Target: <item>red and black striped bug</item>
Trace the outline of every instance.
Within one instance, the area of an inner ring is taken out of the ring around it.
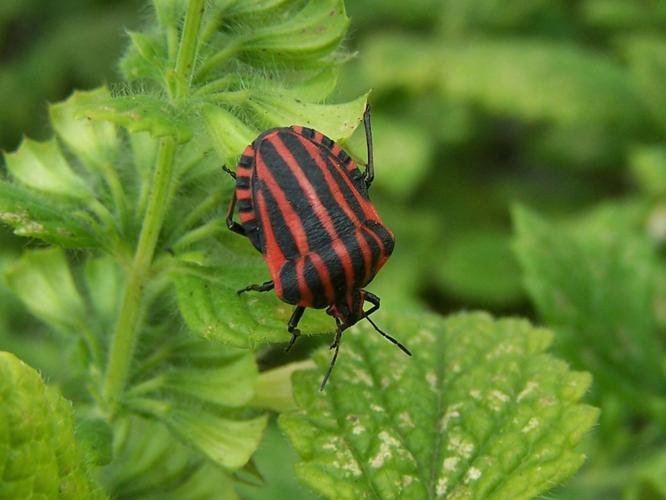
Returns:
[[[259,135],[244,151],[238,163],[236,173],[224,168],[236,181],[236,189],[228,208],[226,221],[229,229],[247,237],[263,255],[273,279],[262,284],[249,285],[238,292],[275,290],[276,295],[285,302],[296,306],[287,326],[292,338],[286,350],[291,348],[300,332],[297,327],[306,307],[323,308],[336,320],[335,338],[331,348],[335,350],[331,363],[321,385],[323,390],[337,359],[342,332],[365,317],[378,332],[411,357],[409,350],[395,339],[379,329],[369,316],[380,307],[380,298],[362,288],[370,282],[392,253],[395,241],[393,234],[384,225],[368,196],[374,173],[370,111],[366,106],[364,121],[368,158],[367,166],[363,174],[348,154],[335,142],[318,131],[300,126],[270,129]],[[239,212],[240,224],[232,219],[236,204]],[[372,305],[366,312],[363,308],[366,301]]]

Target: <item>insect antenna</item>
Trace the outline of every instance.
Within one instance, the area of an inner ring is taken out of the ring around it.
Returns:
[[[391,336],[382,331],[368,316],[364,316],[371,324],[375,329],[375,330],[402,350],[406,355],[412,356],[411,352],[402,344],[397,340]]]
[[[339,327],[336,330],[336,335],[334,341],[330,348],[335,348],[334,354],[328,369],[323,379],[320,387],[320,391],[323,391],[327,382],[330,377],[336,361],[338,355],[340,344],[341,335],[341,331]]]

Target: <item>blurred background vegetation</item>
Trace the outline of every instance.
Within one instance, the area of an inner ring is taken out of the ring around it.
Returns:
[[[356,97],[371,88],[377,176],[373,195],[381,213],[398,238],[396,253],[371,287],[391,309],[426,306],[445,314],[465,309],[485,309],[497,315],[521,315],[556,329],[560,355],[578,369],[592,370],[596,386],[590,398],[603,409],[600,426],[586,442],[589,462],[573,480],[550,496],[557,498],[666,498],[666,404],[664,398],[666,299],[664,248],[666,241],[666,3],[654,0],[352,0],[346,5],[353,22],[345,45],[354,56],[342,67],[336,99]],[[74,88],[87,89],[116,81],[116,62],[125,48],[125,30],[140,25],[145,7],[143,1],[62,0],[2,0],[0,8],[0,145],[5,152],[15,149],[24,133],[39,140],[49,136],[46,104],[66,97]],[[56,347],[0,281],[0,349],[12,351],[62,385],[68,384]],[[560,275],[581,276],[581,298],[588,306],[573,320],[553,312],[531,279],[539,271],[530,266],[534,246],[556,247],[569,237],[579,251],[562,250]],[[284,465],[291,450],[273,426],[256,460],[271,486],[262,490],[249,486],[239,493],[248,498],[306,497]],[[29,243],[14,237],[0,226],[0,273],[7,269]],[[631,327],[645,315],[650,317],[643,329],[654,369],[642,374],[641,347],[633,346]],[[618,312],[637,295],[631,287],[635,268],[649,276],[638,284],[650,306],[645,314],[636,306],[628,320]],[[594,265],[628,242],[644,242],[647,254],[628,252],[601,276]],[[627,326],[628,341],[620,346],[609,332],[620,324]],[[348,147],[360,157],[364,156],[363,134],[356,134]],[[529,207],[530,214],[512,222],[512,209],[518,205]]]

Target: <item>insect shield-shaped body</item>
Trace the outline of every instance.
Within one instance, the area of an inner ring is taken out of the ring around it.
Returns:
[[[342,331],[367,317],[377,331],[410,355],[404,346],[380,330],[368,316],[379,308],[379,298],[362,288],[370,282],[392,253],[395,241],[393,234],[386,228],[369,198],[368,191],[374,175],[369,107],[365,109],[364,120],[368,150],[368,165],[364,173],[341,147],[318,131],[300,126],[273,129],[263,132],[243,152],[235,174],[227,170],[236,180],[236,189],[227,214],[227,224],[230,229],[247,237],[263,255],[273,279],[262,284],[248,286],[238,292],[274,290],[278,297],[285,302],[296,306],[287,326],[292,338],[287,350],[293,345],[299,333],[297,326],[306,307],[323,308],[336,320],[335,353],[321,387],[325,385],[336,360]],[[240,224],[232,219],[237,204]],[[364,311],[366,300],[372,306]]]

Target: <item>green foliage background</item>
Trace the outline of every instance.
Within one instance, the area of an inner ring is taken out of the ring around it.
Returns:
[[[666,10],[658,1],[588,0],[584,1],[354,0],[345,5],[351,22],[340,51],[335,51],[344,23],[300,40],[291,30],[253,37],[247,26],[271,24],[270,15],[236,12],[237,19],[220,38],[237,36],[246,43],[220,59],[238,79],[227,84],[215,110],[202,105],[193,116],[163,111],[151,91],[163,85],[177,93],[178,81],[145,78],[163,66],[155,31],[140,31],[148,10],[142,2],[49,2],[16,0],[0,4],[0,147],[14,152],[24,131],[30,138],[49,139],[53,126],[66,144],[75,105],[98,125],[96,140],[127,140],[104,119],[135,134],[124,144],[135,156],[121,159],[141,173],[142,161],[152,156],[149,136],[171,136],[188,145],[180,160],[198,165],[184,175],[179,201],[192,207],[208,183],[228,184],[217,165],[233,159],[248,135],[282,117],[335,121],[324,108],[279,108],[290,89],[307,103],[319,103],[338,84],[328,102],[349,103],[339,114],[358,118],[359,98],[371,90],[377,172],[372,197],[398,241],[394,256],[369,288],[380,296],[391,333],[411,346],[425,341],[418,328],[439,332],[443,363],[414,348],[417,366],[408,369],[414,395],[428,394],[428,368],[442,373],[440,385],[452,399],[507,373],[504,392],[522,394],[526,375],[514,371],[515,365],[532,366],[541,385],[556,394],[563,413],[551,416],[553,428],[571,440],[564,446],[552,432],[525,446],[520,429],[531,429],[529,399],[491,423],[493,391],[477,405],[454,407],[448,418],[466,419],[455,432],[491,443],[478,457],[489,468],[452,472],[450,479],[460,497],[533,496],[568,478],[588,458],[576,476],[548,494],[555,498],[666,498],[666,73]],[[64,415],[51,434],[64,435],[67,461],[84,454],[88,463],[73,465],[72,488],[88,488],[92,465],[103,467],[97,477],[106,494],[127,498],[188,494],[195,498],[316,498],[316,494],[360,497],[353,464],[382,456],[372,444],[355,437],[360,424],[383,437],[386,448],[400,440],[389,469],[363,471],[376,496],[390,497],[396,483],[416,499],[434,495],[443,483],[426,479],[410,483],[435,458],[414,453],[426,439],[398,425],[406,395],[377,402],[393,416],[347,421],[346,416],[373,414],[369,399],[348,374],[371,373],[397,360],[390,346],[354,334],[345,339],[334,381],[347,385],[348,401],[334,389],[322,400],[315,391],[321,371],[295,374],[293,402],[288,376],[298,367],[311,367],[310,354],[330,340],[325,334],[302,339],[293,357],[286,359],[277,341],[288,339],[283,326],[290,312],[268,295],[241,309],[221,310],[248,281],[263,281],[261,263],[242,240],[223,232],[203,248],[199,234],[217,234],[228,192],[211,197],[216,206],[185,240],[168,241],[183,266],[201,265],[224,274],[224,280],[207,282],[194,272],[174,278],[175,293],[163,293],[176,268],[164,258],[165,281],[156,280],[148,294],[167,300],[152,305],[137,355],[146,366],[131,376],[131,393],[125,403],[134,414],[112,432],[125,440],[111,452],[107,418],[89,410],[91,369],[84,354],[86,338],[62,346],[68,331],[109,330],[125,278],[109,256],[86,260],[84,251],[65,252],[12,234],[9,226],[0,225],[0,350],[14,353],[79,407],[76,425],[63,397],[48,389],[38,404]],[[138,234],[140,220],[116,206],[120,231],[55,233],[45,240],[72,248],[88,247],[99,237],[116,258]],[[472,309],[527,318],[552,331],[552,351],[575,370],[590,372],[593,378],[587,401],[601,409],[598,426],[575,448],[594,420],[594,411],[577,403],[591,382],[543,352],[551,336],[522,322],[492,321],[483,315],[430,317],[424,309],[446,314]],[[498,433],[515,449],[567,450],[550,462],[528,461],[505,473],[504,483],[491,483],[492,462],[504,448],[489,437]],[[481,363],[497,331],[523,346],[502,361]],[[548,463],[552,468],[549,485],[531,491],[510,477]],[[223,454],[207,440],[235,433],[240,422],[256,439]],[[343,428],[352,459],[316,453],[312,443],[324,446]],[[64,173],[47,188],[75,199],[85,199],[75,178]],[[121,98],[110,102],[102,91],[75,94],[69,105],[45,106],[69,96],[72,88],[91,89],[105,83]],[[358,159],[365,158],[363,133],[359,129],[345,144]],[[473,353],[480,362],[461,379],[447,377]],[[311,331],[328,331],[328,320],[314,314],[307,323]],[[214,66],[195,83],[202,88],[221,79]],[[132,93],[140,94],[145,120],[134,120]],[[438,405],[423,403],[424,424],[433,425]],[[179,324],[160,351],[153,348],[168,337],[163,316]],[[205,145],[200,132],[217,128],[223,138]],[[189,220],[170,220],[164,232],[177,235]],[[273,416],[261,440],[267,410],[282,414],[280,432]],[[16,369],[31,387],[41,387],[37,374]],[[308,2],[261,2],[262,8],[285,3],[296,12]],[[484,480],[467,489],[471,471],[478,471]],[[206,344],[186,328],[226,344]],[[345,140],[351,130],[341,127],[328,134]],[[5,220],[30,237],[30,225]],[[284,79],[278,94],[271,81],[273,73]],[[335,55],[314,78],[320,58]],[[22,170],[29,184],[42,173]],[[69,154],[86,160],[86,152],[72,147]],[[329,359],[316,350],[314,360],[322,366]],[[281,50],[267,57],[262,51],[276,46]],[[129,29],[134,48],[125,52]],[[250,465],[242,466],[260,440]],[[400,454],[415,456],[416,466]]]

